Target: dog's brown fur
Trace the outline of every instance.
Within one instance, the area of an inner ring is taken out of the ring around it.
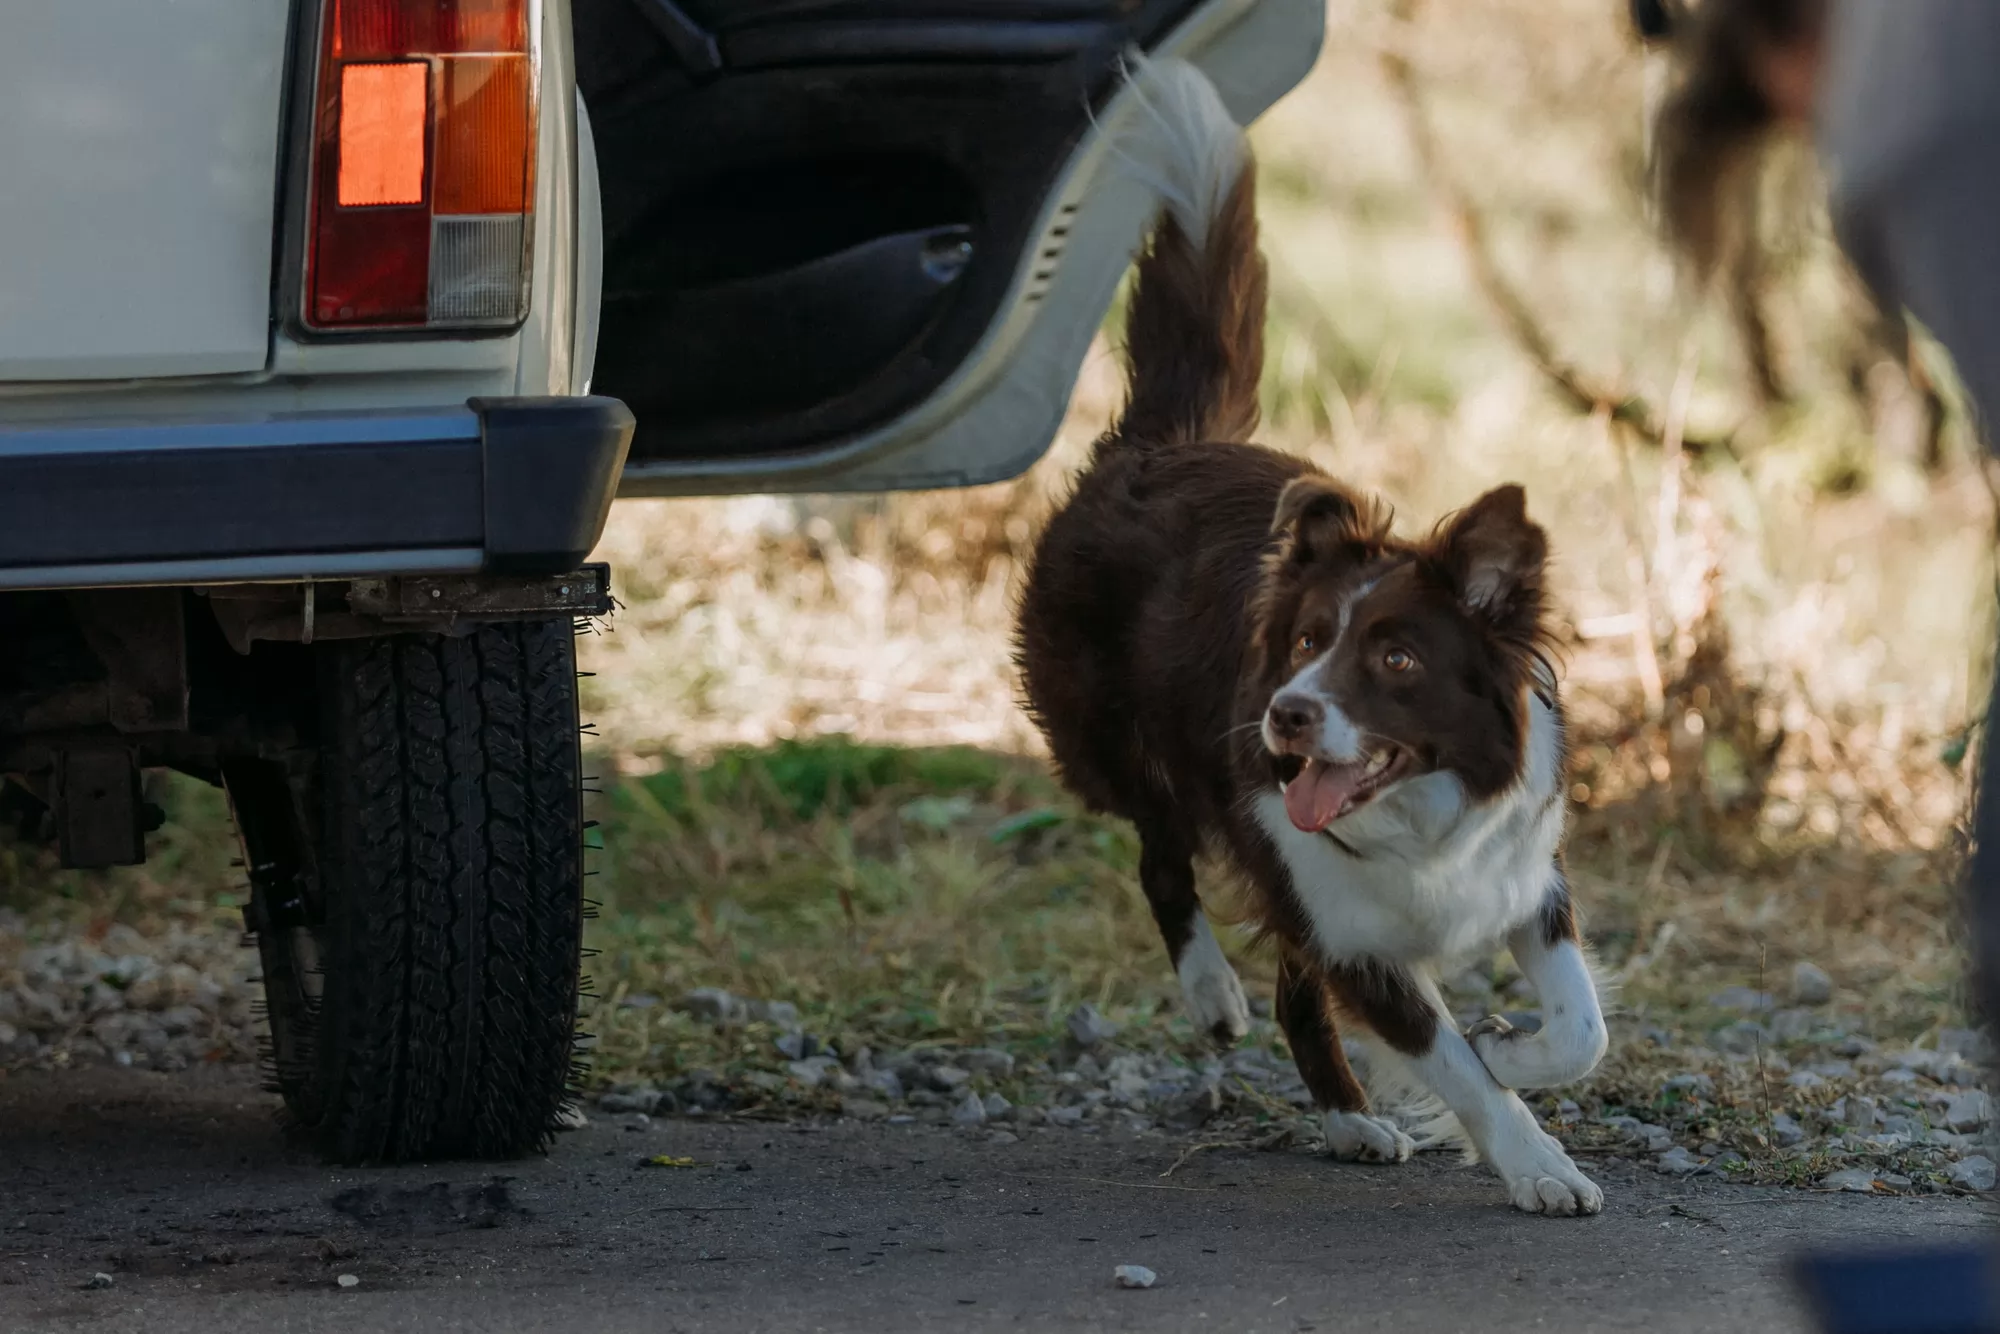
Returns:
[[[1544,534],[1526,518],[1520,488],[1501,488],[1417,543],[1394,538],[1388,511],[1300,459],[1242,442],[1256,427],[1267,276],[1257,242],[1253,165],[1247,162],[1199,250],[1167,211],[1141,261],[1129,321],[1130,401],[1039,542],[1019,615],[1017,650],[1028,708],[1048,739],[1060,777],[1091,809],[1132,820],[1142,840],[1141,885],[1177,965],[1201,914],[1191,864],[1205,846],[1221,851],[1250,884],[1253,919],[1281,945],[1277,1011],[1319,1105],[1353,1111],[1367,1105],[1339,1044],[1336,1013],[1361,1021],[1401,1051],[1428,1048],[1437,1018],[1396,963],[1324,959],[1281,857],[1246,812],[1247,799],[1293,776],[1299,758],[1270,752],[1259,731],[1274,694],[1302,664],[1298,646],[1328,619],[1330,605],[1364,582],[1374,588],[1354,612],[1355,657],[1327,668],[1369,677],[1370,725],[1398,738],[1422,772],[1453,771],[1475,801],[1505,790],[1523,769],[1525,696],[1545,678]],[[1408,643],[1424,665],[1418,680],[1382,679],[1380,644]],[[1551,927],[1574,932],[1565,897],[1548,911]]]

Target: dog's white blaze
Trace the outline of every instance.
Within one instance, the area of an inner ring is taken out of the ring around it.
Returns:
[[[1319,703],[1324,711],[1324,721],[1316,744],[1325,757],[1337,763],[1352,763],[1362,757],[1364,738],[1338,700],[1319,683],[1318,676],[1349,631],[1355,606],[1379,585],[1380,575],[1361,584],[1343,597],[1338,606],[1335,630],[1325,650],[1305,665],[1272,696],[1302,695]],[[1262,726],[1262,733],[1267,749],[1276,752],[1284,748],[1273,731],[1267,709]]]
[[[1190,938],[1178,958],[1177,973],[1191,1020],[1199,1031],[1209,1035],[1221,1027],[1233,1041],[1249,1033],[1250,1012],[1240,979],[1222,951],[1206,916],[1196,913]]]
[[[1350,763],[1361,758],[1363,735],[1332,695],[1323,688],[1317,678],[1320,670],[1332,653],[1331,648],[1308,663],[1274,694],[1273,699],[1289,695],[1306,697],[1318,703],[1323,710],[1323,723],[1314,744],[1327,759],[1339,763]],[[1275,753],[1284,749],[1284,745],[1276,735],[1267,709],[1262,722],[1262,734],[1267,749]]]

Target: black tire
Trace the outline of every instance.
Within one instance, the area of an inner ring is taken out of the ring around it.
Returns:
[[[286,877],[277,820],[259,819],[252,788],[276,802],[274,765],[235,765],[227,773],[253,874],[253,921],[264,966],[275,1081],[295,1122],[327,1157],[343,1163],[512,1157],[547,1146],[572,1080],[582,932],[580,762],[573,631],[568,621],[487,625],[461,637],[408,635],[327,644],[317,650],[321,733],[310,782],[291,780],[285,804],[304,833],[303,874]]]

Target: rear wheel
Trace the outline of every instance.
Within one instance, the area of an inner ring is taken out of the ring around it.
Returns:
[[[290,774],[268,761],[240,762],[225,769],[254,881],[252,920],[264,966],[275,1079],[293,1118],[325,1154],[342,1163],[509,1157],[545,1146],[569,1091],[582,928],[579,747],[573,636],[567,621],[485,625],[463,636],[405,635],[327,644],[318,650],[319,744],[309,774]]]

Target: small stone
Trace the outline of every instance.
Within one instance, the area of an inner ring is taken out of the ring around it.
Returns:
[[[1573,1122],[1579,1119],[1581,1115],[1581,1107],[1571,1099],[1563,1099],[1558,1102],[1557,1109],[1557,1117],[1566,1122]]]
[[[891,1109],[887,1103],[870,1099],[857,1097],[843,1097],[841,1101],[842,1113],[860,1120],[878,1120],[888,1117]]]
[[[1963,1159],[1952,1166],[1950,1174],[1950,1183],[1963,1189],[1981,1192],[1993,1190],[2000,1175],[2000,1169],[1993,1160],[1983,1155],[1974,1155]]]
[[[1833,981],[1825,970],[1810,962],[1801,961],[1795,965],[1792,975],[1792,996],[1798,1004],[1810,1006],[1824,1005],[1831,1001],[1833,994]]]
[[[1655,1161],[1655,1166],[1658,1171],[1672,1176],[1686,1176],[1702,1170],[1703,1164],[1687,1151],[1685,1147],[1676,1146],[1661,1154]]]
[[[988,1134],[988,1142],[998,1144],[1011,1144],[1019,1142],[1019,1137],[1012,1132],[1002,1129],[995,1129]]]
[[[1787,1085],[1793,1088],[1805,1090],[1818,1088],[1825,1085],[1826,1080],[1819,1075],[1810,1070],[1803,1070],[1792,1073],[1787,1079]]]
[[[863,1085],[891,1102],[903,1101],[905,1094],[904,1085],[898,1073],[892,1069],[874,1069],[862,1078]]]
[[[660,1103],[661,1093],[648,1086],[639,1086],[633,1088],[617,1090],[601,1095],[596,1102],[600,1110],[615,1115],[637,1113],[652,1114]]]
[[[1116,1267],[1113,1274],[1114,1282],[1120,1289],[1143,1289],[1153,1287],[1157,1281],[1157,1274],[1146,1266],[1127,1264],[1123,1264]]]
[[[1092,1005],[1086,1002],[1077,1006],[1069,1015],[1066,1024],[1070,1036],[1081,1047],[1092,1048],[1109,1041],[1118,1034],[1118,1026],[1107,1019]]]
[[[96,1272],[81,1287],[85,1290],[105,1290],[113,1287],[115,1281],[111,1274],[101,1272]]]
[[[565,1104],[557,1112],[555,1126],[558,1132],[569,1132],[587,1129],[590,1125],[590,1121],[583,1111],[573,1104]]]
[[[1991,1047],[1984,1034],[1974,1029],[1950,1028],[1939,1031],[1937,1041],[1937,1049],[1941,1053],[1963,1057],[1969,1062],[1976,1063],[1986,1058]]]
[[[1955,1088],[1972,1086],[1980,1081],[1980,1068],[1958,1054],[1941,1054],[1940,1058],[1933,1064],[1932,1075],[1940,1084]]]
[[[745,1007],[749,1018],[770,1024],[784,1030],[797,1030],[801,1024],[799,1011],[793,1003],[781,1001],[750,1001]]]
[[[1919,1077],[1915,1071],[1904,1067],[1900,1067],[1884,1071],[1879,1078],[1883,1084],[1899,1086],[1904,1086],[1916,1083]]]
[[[1710,1036],[1709,1045],[1715,1050],[1728,1055],[1754,1055],[1770,1042],[1770,1034],[1762,1024],[1747,1019],[1739,1020],[1715,1030]]]
[[[355,1274],[345,1273],[338,1276],[336,1281],[339,1287],[345,1289],[351,1289],[360,1285],[360,1279]]]
[[[1711,1076],[1702,1072],[1691,1072],[1670,1077],[1663,1083],[1663,1089],[1677,1092],[1696,1097],[1714,1097],[1714,1083]]]
[[[800,1061],[810,1054],[809,1044],[813,1041],[801,1031],[789,1031],[781,1034],[775,1041],[774,1045],[778,1051],[792,1061]]]
[[[929,1076],[932,1086],[939,1091],[948,1093],[953,1092],[967,1084],[971,1077],[969,1072],[957,1066],[941,1064],[930,1069]]]
[[[1746,1012],[1762,1012],[1774,1008],[1774,998],[1768,993],[1741,986],[1732,986],[1714,994],[1710,999],[1710,1005],[1717,1009],[1732,1010]]]
[[[697,1018],[717,1023],[729,1023],[745,1017],[746,1008],[743,1001],[725,989],[713,987],[701,987],[688,992],[679,1001],[677,1008]]]
[[[1850,1059],[1857,1058],[1874,1050],[1876,1044],[1869,1039],[1859,1035],[1850,1035],[1835,1044],[1833,1051],[1838,1056]]]
[[[1793,1147],[1803,1142],[1806,1136],[1804,1128],[1790,1114],[1779,1112],[1772,1115],[1769,1129],[1772,1142],[1779,1147]]]
[[[1664,1153],[1674,1148],[1674,1136],[1668,1128],[1659,1125],[1645,1124],[1640,1127],[1639,1135],[1647,1151],[1655,1153]]]
[[[1829,1107],[1828,1114],[1838,1124],[1865,1131],[1875,1128],[1880,1122],[1879,1108],[1872,1099],[1856,1095],[1839,1100]]]
[[[966,1127],[975,1127],[984,1125],[988,1119],[983,1101],[976,1092],[968,1090],[963,1100],[953,1109],[952,1120],[955,1124]]]
[[[1820,1019],[1812,1010],[1800,1008],[1789,1008],[1775,1012],[1771,1017],[1769,1026],[1772,1037],[1781,1042],[1797,1042],[1805,1039],[1820,1026]]]
[[[1983,1128],[1992,1118],[1992,1100],[1984,1090],[1975,1089],[1952,1096],[1946,1106],[1944,1116],[1945,1125],[1953,1131],[1968,1132]]]
[[[958,1063],[974,1073],[998,1079],[1004,1079],[1014,1074],[1015,1058],[1007,1052],[991,1048],[980,1048],[966,1051],[960,1054]]]
[[[986,1116],[990,1120],[1003,1120],[1009,1118],[1013,1111],[1013,1106],[1009,1100],[999,1093],[988,1093],[982,1100]]]
[[[1178,1129],[1198,1129],[1221,1112],[1223,1105],[1222,1091],[1218,1082],[1207,1081],[1173,1102],[1166,1115],[1167,1123]]]
[[[1059,1106],[1046,1109],[1046,1119],[1050,1124],[1062,1126],[1077,1126],[1085,1119],[1086,1109],[1082,1106]]]
[[[1819,1185],[1822,1189],[1860,1193],[1874,1193],[1876,1189],[1875,1173],[1868,1168],[1845,1168],[1830,1174],[1820,1180]]]
[[[827,1080],[830,1071],[839,1069],[838,1064],[832,1057],[818,1056],[808,1059],[790,1061],[787,1066],[788,1073],[808,1088],[818,1086]]]
[[[1649,1024],[1642,1027],[1641,1034],[1642,1038],[1656,1047],[1663,1049],[1672,1046],[1672,1035],[1665,1029],[1656,1025]]]

